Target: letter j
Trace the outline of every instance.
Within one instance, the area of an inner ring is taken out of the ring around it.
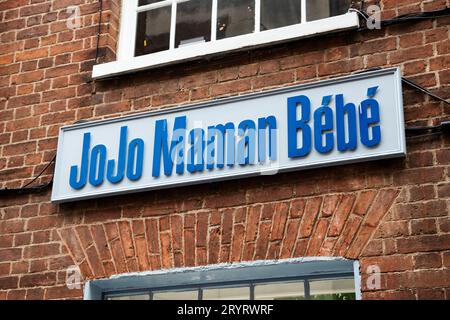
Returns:
[[[84,134],[83,139],[82,155],[81,164],[81,170],[79,180],[77,180],[78,172],[78,166],[75,165],[71,167],[70,172],[70,178],[69,183],[72,188],[78,190],[82,189],[86,185],[88,172],[89,155],[91,135],[89,132]]]

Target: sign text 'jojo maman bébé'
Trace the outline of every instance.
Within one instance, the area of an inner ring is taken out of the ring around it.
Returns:
[[[52,201],[65,201],[176,186],[262,174],[273,174],[284,171],[400,156],[406,153],[404,131],[400,70],[396,69],[387,69],[309,84],[224,99],[161,111],[68,126],[61,129],[59,140],[52,197]]]

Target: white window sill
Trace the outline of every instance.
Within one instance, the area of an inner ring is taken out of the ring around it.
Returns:
[[[336,32],[351,29],[359,28],[359,20],[357,12],[350,12],[342,15],[291,26],[255,33],[204,43],[190,45],[185,47],[131,58],[132,59],[120,59],[116,61],[93,66],[93,71],[92,78],[99,79],[167,65],[207,57],[215,54],[253,48],[265,45],[303,38],[325,33]]]

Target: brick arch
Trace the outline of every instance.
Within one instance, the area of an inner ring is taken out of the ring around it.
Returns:
[[[124,219],[102,223],[95,223],[64,227],[57,231],[75,263],[79,266],[85,279],[101,278],[121,273],[153,270],[166,268],[267,259],[277,259],[308,256],[337,256],[355,259],[361,255],[382,219],[389,210],[400,192],[397,187],[349,193],[337,193],[252,205],[210,210],[199,210],[153,217]]]

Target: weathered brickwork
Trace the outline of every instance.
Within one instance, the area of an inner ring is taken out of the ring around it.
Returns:
[[[450,299],[450,136],[436,134],[407,139],[408,156],[404,159],[386,160],[187,187],[57,205],[50,202],[50,191],[0,196],[0,299],[47,299],[82,298],[82,290],[68,290],[65,284],[67,267],[74,265],[80,266],[84,280],[106,277],[118,273],[230,262],[310,256],[337,256],[360,260],[361,266],[363,299]],[[32,180],[55,155],[59,127],[81,120],[101,119],[232,95],[320,80],[376,67],[400,66],[404,76],[446,99],[450,98],[450,63],[449,16],[404,23],[374,31],[352,31],[300,40],[280,45],[152,70],[100,81],[92,81],[91,74],[93,64],[115,60],[121,6],[118,0],[103,0],[101,34],[98,38],[99,2],[92,0],[0,0],[0,188],[18,188]],[[437,124],[450,118],[449,107],[424,94],[404,86],[405,118],[408,126]],[[450,1],[383,0],[372,1],[380,4],[385,19],[407,13],[436,10],[450,7]],[[66,7],[77,4],[81,9],[81,27],[72,31],[66,27]],[[382,272],[380,290],[366,287],[367,267],[377,264]],[[34,184],[49,182],[53,171],[52,165]]]

